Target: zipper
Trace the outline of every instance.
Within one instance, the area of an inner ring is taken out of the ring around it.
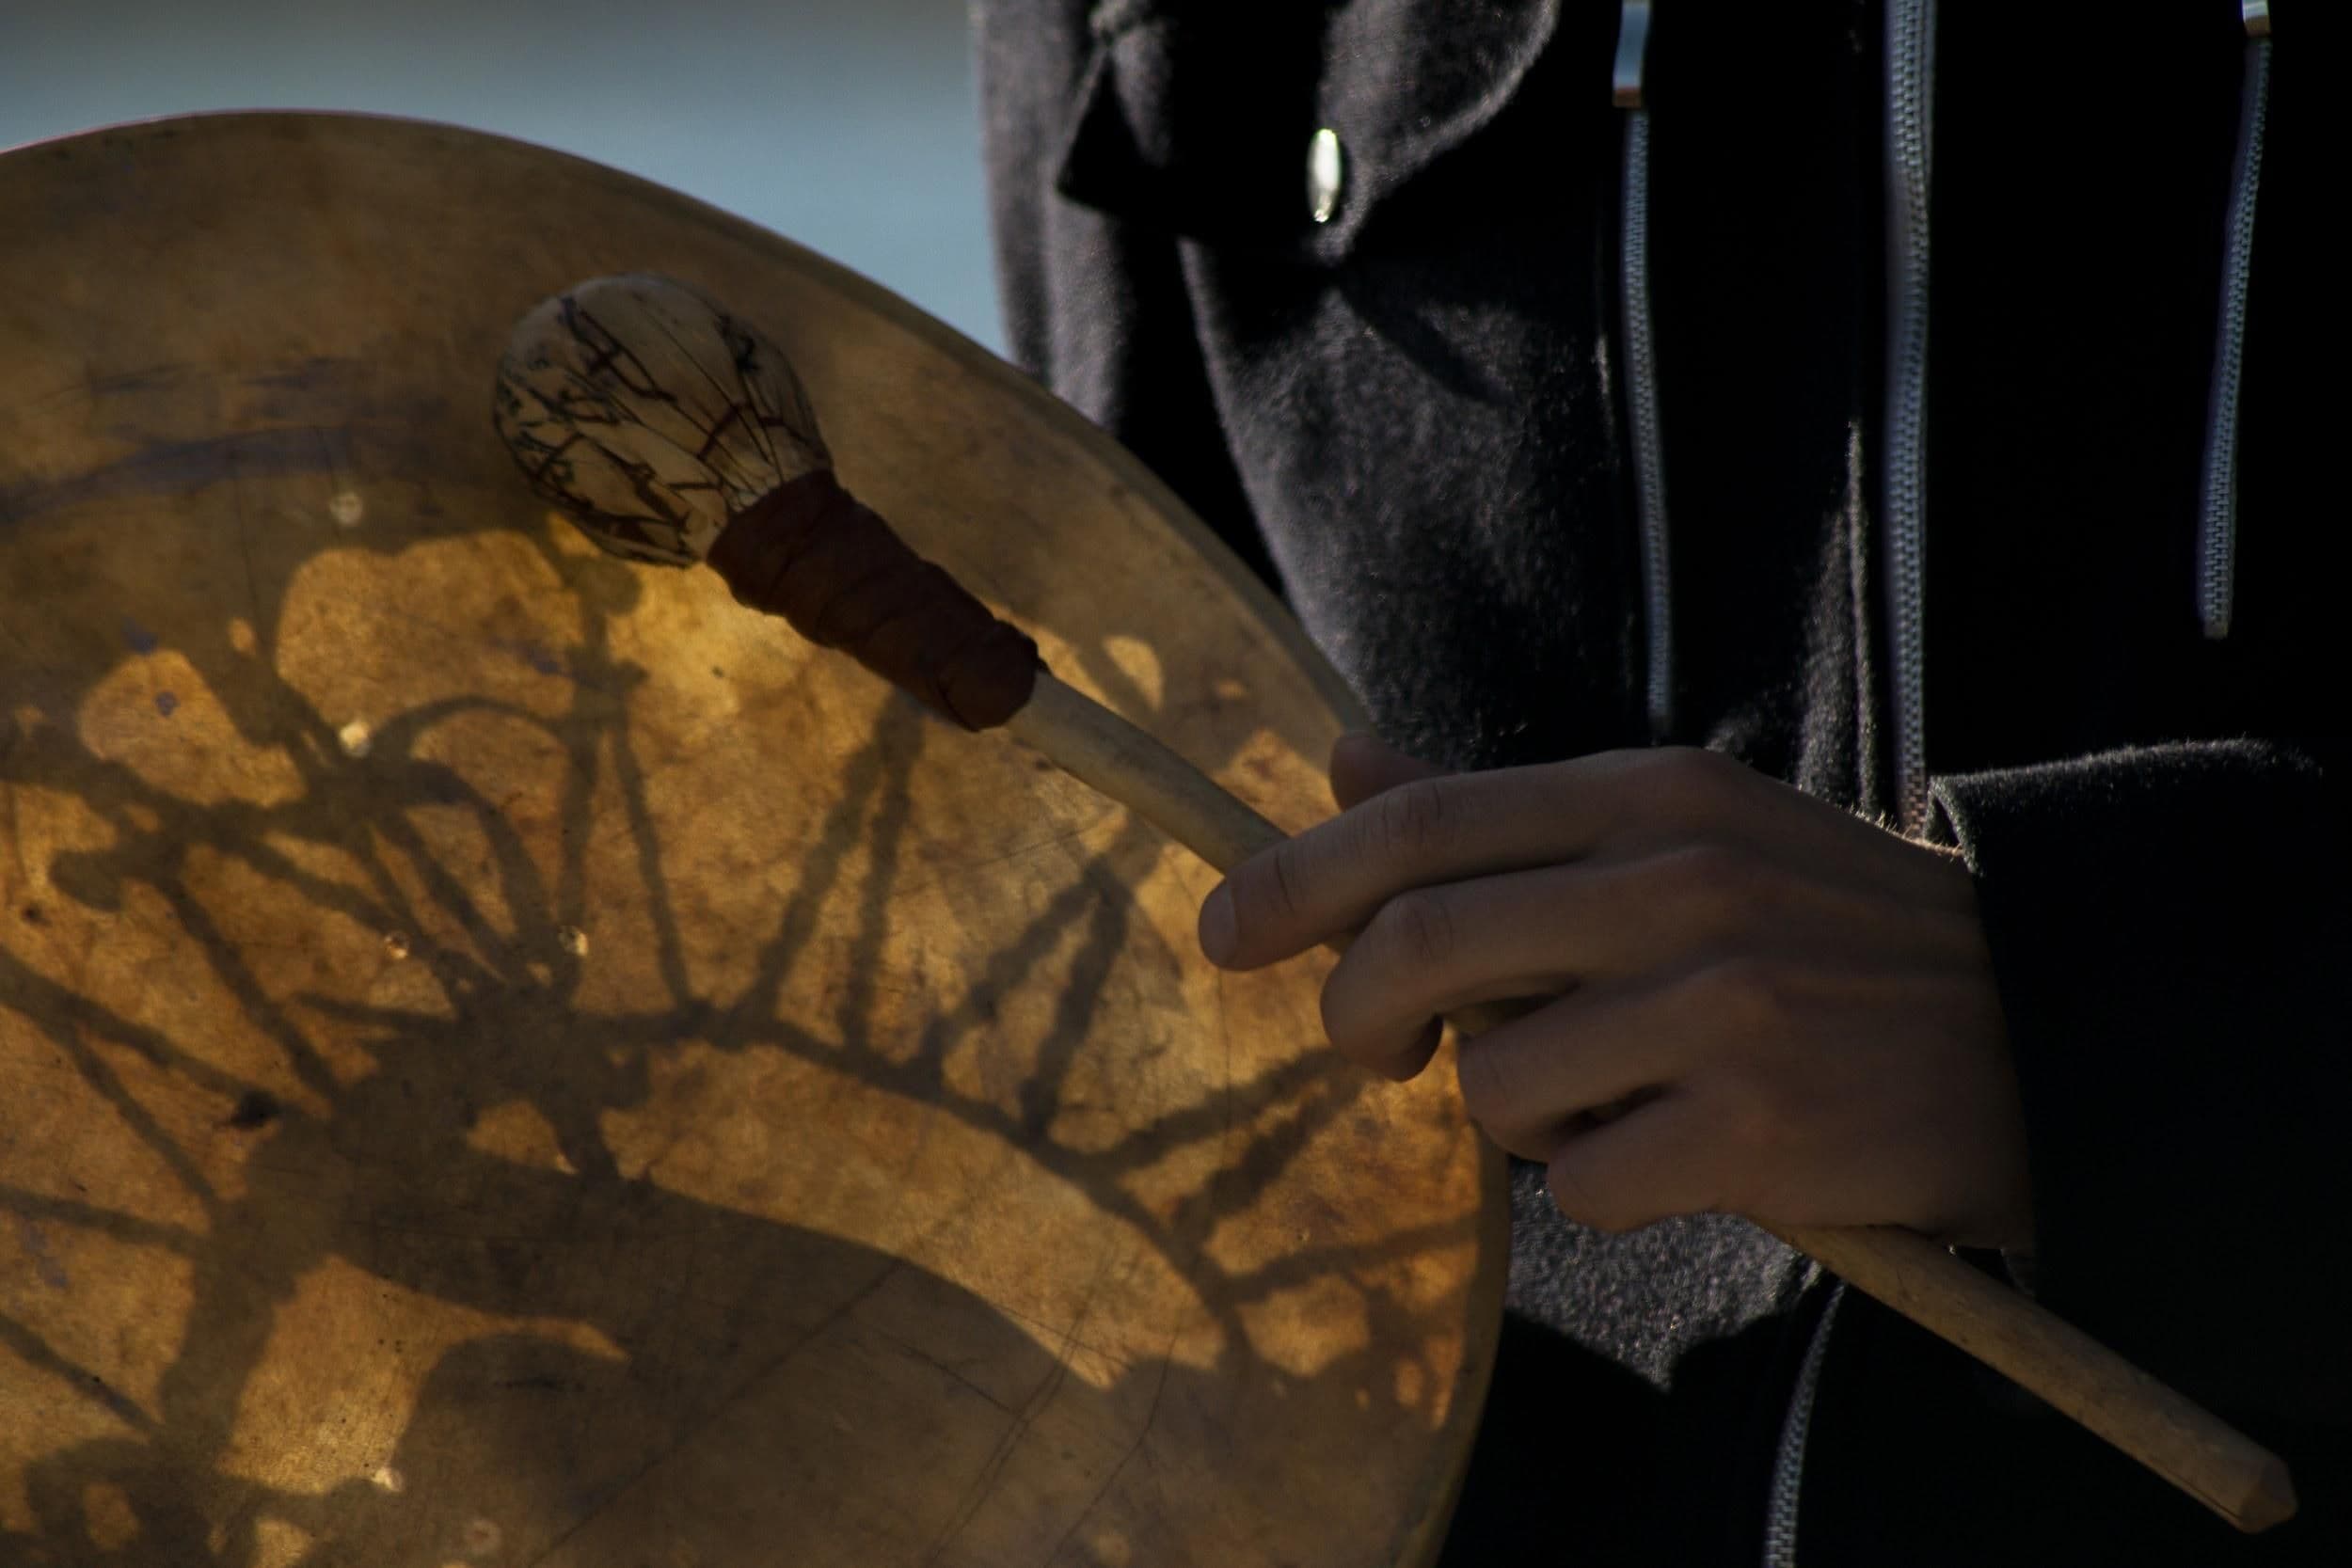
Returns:
[[[1928,803],[1924,726],[1924,650],[1925,452],[1929,309],[1930,214],[1934,0],[1890,0],[1887,14],[1886,89],[1889,272],[1885,499],[1895,717],[1896,779],[1899,823],[1907,833],[1925,825]]]
[[[1648,195],[1649,127],[1643,83],[1652,12],[1651,0],[1624,0],[1613,81],[1613,103],[1627,111],[1622,190],[1620,274],[1628,381],[1628,397],[1645,612],[1646,659],[1645,705],[1652,739],[1662,739],[1672,730],[1674,682],[1669,541],[1648,276]]]
[[[1799,1503],[1807,1437],[1832,1325],[1848,1287],[1841,1281],[1835,1284],[1808,1342],[1780,1434],[1772,1475],[1762,1559],[1763,1568],[1795,1568]]]
[[[2267,0],[2241,0],[2241,13],[2248,37],[2239,135],[2228,213],[2219,315],[2204,453],[2196,589],[2199,616],[2206,639],[2227,638],[2233,615],[2236,552],[2237,454],[2244,338],[2256,205],[2264,147],[2271,42]]]
[[[1934,0],[1889,0],[1886,14],[1886,122],[1889,270],[1885,513],[1896,734],[1896,783],[1900,826],[1914,833],[1925,825],[1928,803],[1924,736],[1924,588],[1925,467]],[[1833,1289],[1808,1343],[1782,1427],[1768,1497],[1763,1568],[1794,1568],[1806,1441],[1831,1332],[1847,1287],[1840,1281]]]

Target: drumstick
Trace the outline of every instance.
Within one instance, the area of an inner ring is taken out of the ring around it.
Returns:
[[[723,308],[679,283],[644,275],[595,279],[544,302],[520,321],[500,369],[494,422],[533,484],[605,548],[635,560],[716,568],[740,603],[784,617],[812,641],[840,648],[955,722],[975,730],[999,726],[1067,772],[1121,803],[1222,871],[1282,840],[1281,832],[1151,736],[1049,673],[1028,637],[999,621],[942,569],[919,558],[838,483],[805,394],[780,349]],[[1847,1281],[2005,1374],[2250,1533],[2290,1518],[2297,1505],[2282,1461],[2022,1293],[2002,1286],[1925,1237],[1895,1227],[1769,1229]],[[1521,1008],[1504,1007],[1453,1018],[1465,1035]]]

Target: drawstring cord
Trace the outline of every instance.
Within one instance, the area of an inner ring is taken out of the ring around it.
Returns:
[[[2241,0],[2241,13],[2247,35],[2240,126],[2228,211],[2215,357],[2202,465],[2201,521],[2196,577],[2197,608],[2204,637],[2217,641],[2229,636],[2233,611],[2237,537],[2237,469],[2243,350],[2256,207],[2263,156],[2271,43],[2267,0]]]
[[[1651,0],[1624,0],[1613,74],[1613,103],[1626,111],[1620,257],[1623,326],[1626,342],[1628,398],[1645,610],[1646,653],[1645,705],[1652,740],[1663,739],[1673,729],[1674,673],[1670,558],[1649,286],[1648,245],[1649,123],[1644,97],[1644,75],[1652,12]]]

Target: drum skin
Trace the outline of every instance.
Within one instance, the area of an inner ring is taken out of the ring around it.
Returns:
[[[1317,961],[1225,976],[1199,958],[1192,923],[1213,872],[998,736],[967,736],[729,600],[715,576],[607,558],[533,499],[491,429],[491,375],[513,321],[544,294],[599,273],[660,271],[733,302],[792,355],[848,484],[1041,644],[1053,670],[1151,729],[1286,827],[1328,813],[1321,765],[1348,699],[1281,611],[1139,466],[1012,371],[873,286],[738,219],[606,168],[467,131],[364,117],[267,115],[159,120],[0,155],[0,1562],[662,1568],[728,1565],[1384,1564],[1429,1560],[1465,1463],[1500,1319],[1504,1219],[1498,1162],[1464,1121],[1446,1064],[1404,1087],[1358,1074],[1320,1047]]]

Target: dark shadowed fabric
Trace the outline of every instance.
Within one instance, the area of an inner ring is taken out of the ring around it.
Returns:
[[[2346,539],[2337,444],[2344,329],[2329,237],[2343,187],[2344,10],[2281,3],[2247,343],[2237,618],[2226,642],[2201,637],[2193,593],[2200,461],[2245,46],[2229,0],[2083,0],[2057,23],[1947,0],[1937,38],[1924,721],[1939,820],[1977,874],[2027,1115],[2043,1300],[2288,1455],[2305,1517],[2250,1542],[1888,1312],[1850,1300],[1831,1339],[1803,1497],[1804,1563],[2352,1561],[2351,1159],[2337,1127],[2352,1096],[2352,843],[2347,842]],[[1645,744],[1642,596],[1616,352],[1620,121],[1609,102],[1616,6],[1573,0],[1363,0],[1323,8],[982,0],[978,41],[1002,285],[1015,357],[1142,455],[1281,590],[1398,745],[1466,768]],[[1649,58],[1651,251],[1675,591],[1677,733],[1871,816],[1892,806],[1877,489],[1884,342],[1881,7],[1862,0],[1661,0]],[[1822,1290],[1801,1260],[1735,1222],[1699,1218],[1613,1239],[1562,1222],[1520,1170],[1506,1344],[1450,1562],[1756,1562],[1774,1437]],[[1306,149],[1319,126],[1340,135],[1346,178],[1331,222],[1309,217]]]

